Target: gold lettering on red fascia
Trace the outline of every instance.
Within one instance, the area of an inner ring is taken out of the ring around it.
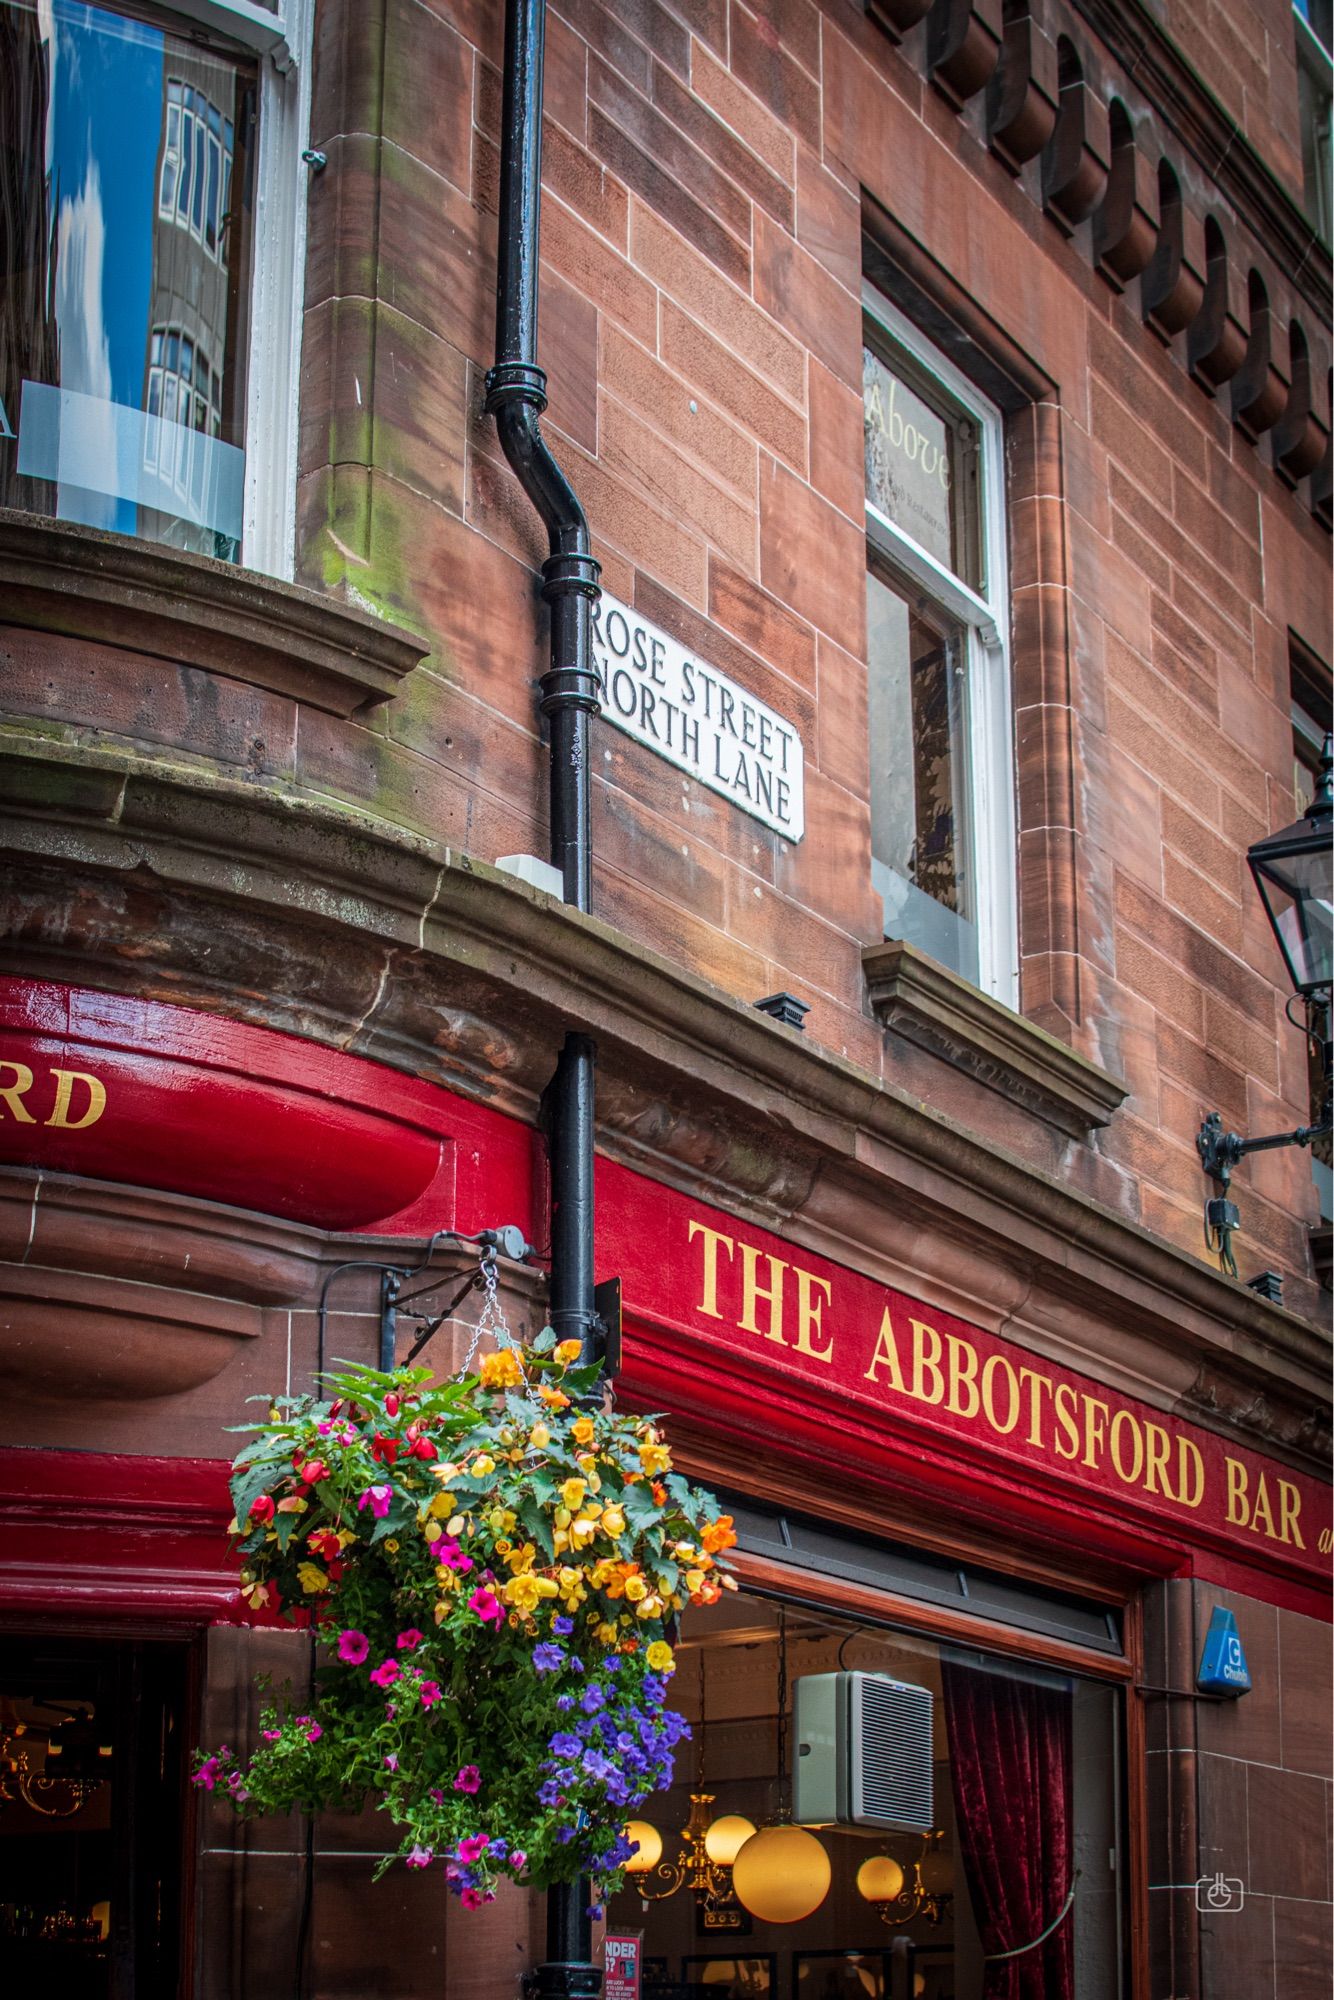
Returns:
[[[84,1130],[101,1120],[107,1105],[107,1090],[102,1081],[91,1073],[52,1067],[46,1072],[53,1090],[44,1082],[39,1084],[31,1067],[16,1060],[0,1060],[0,1120],[28,1126],[39,1125],[73,1131]]]
[[[1301,1517],[1302,1495],[1294,1483],[1227,1455],[1225,1493],[1209,1496],[1205,1458],[1193,1438],[1122,1404],[997,1351],[984,1356],[967,1336],[884,1305],[860,1377],[887,1400],[899,1398],[944,1412],[1000,1439],[1013,1439],[1108,1486],[1155,1497],[1189,1513],[1220,1508],[1227,1527],[1299,1550],[1307,1548]],[[827,1364],[833,1360],[837,1341],[856,1337],[836,1316],[834,1280],[803,1267],[789,1249],[786,1258],[692,1218],[687,1239],[696,1249],[696,1311],[764,1347],[778,1346]]]

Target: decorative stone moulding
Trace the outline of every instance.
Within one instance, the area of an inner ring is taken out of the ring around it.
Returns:
[[[1326,338],[1331,282],[1330,254],[1293,199],[1202,86],[1143,0],[1028,0],[1016,7],[993,0],[911,0],[862,0],[867,13],[961,115],[985,91],[982,123],[992,156],[1016,178],[1034,160],[1038,167],[1023,180],[1055,227],[1079,244],[1101,277],[1118,293],[1139,285],[1138,309],[1147,329],[1169,346],[1184,335],[1182,360],[1198,389],[1224,401],[1241,437],[1264,450],[1281,482],[1291,490],[1306,481],[1309,510],[1328,527],[1331,507],[1331,416]],[[1213,211],[1198,213],[1183,194],[1183,185],[1217,191]],[[1170,134],[1177,162],[1159,142],[1158,128]],[[925,15],[924,31],[908,36]]]
[[[343,717],[391,697],[429,649],[405,630],[321,593],[159,544],[0,508],[0,597],[6,622],[123,647],[209,670]]]
[[[1127,1086],[1046,1033],[906,943],[896,941],[869,947],[862,954],[871,1006],[882,1025],[1047,1120],[1076,1139],[1108,1123],[1127,1095]]]
[[[58,1402],[74,1396],[133,1402],[183,1393],[210,1381],[262,1332],[264,1306],[292,1300],[308,1288],[307,1270],[279,1241],[280,1227],[261,1218],[148,1191],[0,1167],[0,1377],[11,1397]]]

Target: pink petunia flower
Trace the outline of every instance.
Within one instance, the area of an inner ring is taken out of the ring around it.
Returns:
[[[355,1629],[346,1629],[340,1633],[337,1650],[339,1659],[348,1664],[360,1665],[368,1658],[371,1643],[365,1634]]]
[[[385,1767],[392,1772],[396,1772],[398,1768],[398,1758],[396,1753],[387,1753],[383,1760]]]
[[[420,1697],[422,1706],[429,1709],[442,1699],[442,1691],[438,1683],[431,1681],[423,1681],[420,1688]]]
[[[505,1615],[504,1609],[492,1590],[486,1587],[481,1587],[474,1591],[468,1601],[468,1608],[484,1623],[492,1622],[497,1623],[503,1622]]]
[[[358,1501],[358,1511],[364,1511],[368,1506],[376,1519],[386,1518],[392,1497],[392,1489],[388,1484],[371,1486],[362,1493]]]
[[[464,1554],[458,1541],[447,1536],[443,1536],[433,1544],[432,1554],[437,1564],[461,1574],[467,1574],[473,1567],[472,1559]]]
[[[424,1635],[421,1630],[414,1628],[408,1628],[398,1634],[396,1642],[398,1650],[411,1650],[421,1645]]]
[[[526,1866],[527,1856],[524,1850],[516,1849],[511,1852],[510,1860],[512,1868],[516,1871],[520,1871]]]
[[[262,1739],[267,1742],[275,1742],[280,1740],[281,1732],[277,1730],[262,1730],[261,1735]]]
[[[469,1867],[476,1862],[490,1845],[490,1836],[478,1835],[465,1837],[459,1841],[457,1849],[458,1859]]]
[[[468,1887],[461,1890],[459,1900],[464,1909],[475,1909],[482,1906],[484,1899],[482,1892],[476,1888]]]
[[[388,1658],[368,1676],[372,1682],[386,1689],[401,1677],[401,1668],[396,1660]]]
[[[407,1866],[415,1868],[423,1868],[429,1865],[433,1858],[433,1850],[416,1843],[405,1858]]]
[[[305,1733],[307,1741],[313,1744],[319,1740],[323,1734],[322,1726],[313,1721]]]
[[[478,1767],[470,1764],[460,1768],[454,1781],[453,1790],[469,1794],[476,1794],[480,1788],[481,1779]]]
[[[205,1760],[194,1774],[193,1782],[207,1790],[214,1790],[219,1766],[219,1758],[215,1755]]]

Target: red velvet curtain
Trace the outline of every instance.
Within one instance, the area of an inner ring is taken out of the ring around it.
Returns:
[[[1059,1914],[1070,1891],[1074,1865],[1072,1803],[1072,1705],[1069,1691],[943,1660],[941,1666],[959,1844],[985,1953],[1005,1952],[1034,1941]],[[1072,1910],[1044,1944],[1011,1959],[994,1959],[987,1965],[982,2000],[1074,2000]]]

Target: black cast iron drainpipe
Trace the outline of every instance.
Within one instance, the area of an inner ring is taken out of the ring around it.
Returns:
[[[536,363],[545,0],[506,0],[495,363],[487,375],[486,410],[494,416],[504,454],[546,527],[551,552],[542,567],[544,598],[550,608],[550,665],[541,678],[541,708],[550,728],[550,842],[552,863],[561,871],[565,900],[581,912],[590,908],[589,724],[600,711],[598,678],[592,662],[591,611],[600,594],[585,511],[541,434],[539,419],[547,404],[545,371]],[[585,1361],[598,1356],[600,1327],[593,1296],[594,1043],[584,1034],[568,1034],[547,1096],[551,1193],[551,1323],[560,1339],[578,1338]],[[541,2000],[580,2000],[601,1992],[601,1972],[592,1964],[587,1882],[548,1891],[547,1961],[537,1968],[532,1990]]]

